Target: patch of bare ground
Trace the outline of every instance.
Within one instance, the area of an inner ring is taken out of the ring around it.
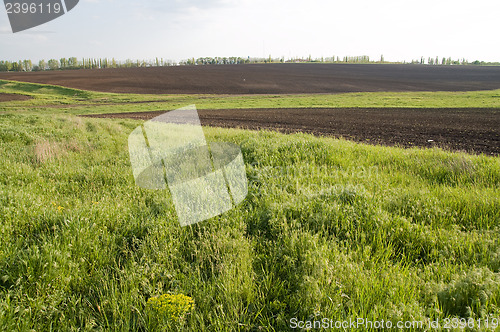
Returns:
[[[0,102],[17,101],[19,101],[28,100],[32,98],[29,96],[18,94],[12,94],[4,93],[0,93]]]
[[[489,155],[500,155],[500,109],[485,109],[447,108],[441,109],[395,108],[286,108],[284,109],[244,109],[198,110],[202,125],[229,128],[239,128],[255,130],[275,130],[286,133],[305,132],[320,136],[342,137],[351,140],[364,143],[408,147],[416,146],[423,147],[436,146],[457,151],[465,151],[471,153],[483,153]],[[109,118],[126,118],[148,120],[167,111],[148,112],[88,115],[92,117]]]
[[[387,91],[466,91],[500,89],[500,67],[472,66],[440,66],[385,64],[321,64],[262,64],[240,65],[187,66],[83,70],[43,71],[39,72],[16,72],[0,73],[0,79],[59,85],[72,88],[96,91],[125,93],[172,94],[278,94],[368,92]]]

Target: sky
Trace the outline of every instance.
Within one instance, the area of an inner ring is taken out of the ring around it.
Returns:
[[[378,59],[383,54],[386,61],[400,61],[431,57],[491,61],[500,61],[500,1],[496,0],[360,0],[356,1],[320,0],[129,0],[80,0],[79,4],[64,16],[35,28],[14,34],[11,30],[5,8],[0,6],[0,60],[43,59],[70,57],[116,58],[117,60],[162,58],[177,61],[190,58],[223,56],[258,57],[319,57],[369,55],[371,59]]]

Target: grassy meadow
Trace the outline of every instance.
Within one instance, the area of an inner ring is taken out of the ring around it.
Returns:
[[[250,189],[246,200],[228,213],[192,226],[180,228],[169,192],[136,188],[128,157],[127,136],[143,122],[134,120],[80,118],[78,114],[137,111],[170,110],[193,103],[201,108],[308,107],[500,107],[500,90],[477,92],[362,93],[333,95],[247,96],[129,95],[97,93],[51,86],[0,81],[0,93],[20,93],[34,97],[27,101],[0,102],[0,329],[4,331],[288,331],[292,317],[303,321],[327,318],[340,321],[361,318],[372,320],[443,322],[447,318],[500,319],[500,157],[477,156],[434,149],[406,149],[358,144],[344,140],[300,134],[289,135],[231,129],[204,128],[208,140],[234,142],[242,148]]]

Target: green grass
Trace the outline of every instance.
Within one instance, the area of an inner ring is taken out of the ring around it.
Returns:
[[[500,108],[500,90],[463,92],[378,92],[331,94],[283,95],[159,95],[133,94],[119,94],[92,92],[55,86],[7,81],[0,80],[0,93],[14,93],[32,96],[32,100],[4,103],[0,104],[0,111],[4,110],[17,109],[22,106],[34,108],[58,105],[64,111],[75,114],[89,113],[150,111],[176,108],[195,103],[199,109],[252,108],[325,107],[367,107],[444,108]]]
[[[100,98],[148,98],[152,96],[119,96],[94,93],[51,87],[8,83],[1,86],[2,92],[21,92],[36,97],[32,101],[0,103],[0,330],[70,331],[75,330],[154,331],[159,329],[189,331],[286,331],[293,317],[303,320],[328,318],[341,321],[363,317],[369,320],[434,320],[454,317],[475,318],[500,317],[500,158],[446,152],[438,149],[402,149],[358,144],[347,141],[301,134],[291,135],[204,127],[208,140],[233,142],[241,145],[249,180],[249,195],[241,205],[223,215],[190,227],[179,227],[169,192],[136,188],[128,158],[127,137],[141,121],[80,118],[71,113],[98,111],[94,108],[37,108],[44,103],[74,104],[77,97],[94,104]],[[166,317],[151,317],[147,300],[167,293],[188,295],[196,304],[184,320],[170,320]],[[225,97],[204,101],[222,107],[228,100],[274,104],[273,97]],[[463,93],[493,105],[500,91]],[[140,110],[144,105],[108,105],[97,108],[109,111]],[[353,103],[356,96],[307,96]],[[184,102],[180,100],[163,104],[163,108]],[[165,99],[200,97],[160,96]],[[400,94],[397,100],[406,100],[407,94]],[[298,101],[302,96],[283,96]]]

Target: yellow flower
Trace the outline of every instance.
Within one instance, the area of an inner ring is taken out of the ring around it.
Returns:
[[[172,321],[176,322],[184,318],[184,317],[194,306],[194,301],[191,297],[181,294],[164,294],[157,297],[150,298],[147,302],[147,307],[154,312]]]

